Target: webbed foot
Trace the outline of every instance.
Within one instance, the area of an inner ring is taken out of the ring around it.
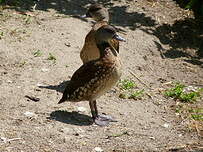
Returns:
[[[108,115],[100,114],[102,115],[98,115],[94,120],[95,124],[96,124],[100,126],[106,126],[111,122],[117,122],[115,119]]]

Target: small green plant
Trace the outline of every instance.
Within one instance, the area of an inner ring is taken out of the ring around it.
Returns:
[[[4,35],[3,31],[0,31],[0,40]]]
[[[203,114],[191,114],[191,116],[194,120],[203,121]]]
[[[191,117],[193,119],[199,121],[203,121],[203,108],[198,108],[194,109],[190,109],[188,110],[191,114],[192,112]]]
[[[195,90],[188,92],[187,92],[183,90],[187,87],[185,85],[178,83],[175,86],[175,87],[168,89],[164,92],[165,96],[172,97],[175,99],[178,99],[184,102],[189,102],[196,101],[197,97],[200,97],[200,93],[202,89],[198,89],[197,91],[193,91]]]
[[[144,89],[135,91],[131,94],[130,94],[129,98],[136,99],[134,100],[141,99],[144,94],[144,90],[142,90]]]
[[[119,93],[119,98],[126,99],[135,99],[133,100],[141,99],[144,95],[144,90],[142,89],[143,90],[138,90],[136,83],[133,80],[129,79],[123,79],[125,80],[121,80],[118,85],[121,90],[120,95]]]
[[[181,84],[176,84],[174,88],[168,89],[169,90],[165,91],[165,95],[169,97],[177,97],[181,95],[183,91],[183,89],[185,86]]]
[[[19,67],[23,67],[26,63],[26,61],[22,61],[19,63]]]
[[[124,92],[122,92],[119,94],[119,98],[123,99],[127,99],[128,98],[128,94]]]
[[[25,24],[31,24],[32,20],[31,16],[27,15],[26,15],[25,19],[24,17]]]
[[[120,88],[123,90],[129,90],[135,88],[136,86],[135,82],[131,80],[125,79],[123,80],[121,80],[119,84]]]
[[[42,51],[40,50],[38,50],[33,53],[34,55],[34,57],[38,57],[42,56]]]
[[[56,61],[56,57],[50,53],[49,52],[49,57],[46,59],[54,61],[55,62]]]
[[[189,118],[189,117],[193,119],[194,120],[199,121],[203,121],[203,108],[201,107],[202,108],[198,107],[191,107],[193,106],[192,104],[180,103],[177,105],[175,105],[175,110],[176,114],[181,115],[181,118]]]
[[[188,93],[182,93],[179,98],[181,98],[179,99],[186,102],[195,101],[197,98],[198,97],[200,96],[199,92],[192,92]]]

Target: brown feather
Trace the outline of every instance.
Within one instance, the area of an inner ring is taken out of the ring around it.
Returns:
[[[80,53],[80,56],[83,62],[84,63],[85,63],[92,60],[98,59],[100,56],[99,50],[96,44],[95,40],[95,36],[94,36],[97,30],[103,26],[108,25],[108,22],[104,21],[100,21],[102,22],[97,22],[93,27],[91,31],[88,33],[85,39],[85,42],[82,49]],[[110,41],[110,45],[116,49],[118,53],[119,51],[119,41],[117,40],[113,39]]]
[[[120,77],[121,73],[121,65],[120,61],[118,57],[114,55],[114,49],[112,48],[106,48],[106,52],[104,57],[96,60],[91,61],[82,65],[73,75],[70,82],[66,88],[64,92],[63,96],[59,103],[61,103],[67,100],[72,101],[76,101],[74,102],[85,100],[93,100],[98,97],[102,95],[112,87],[117,82]]]

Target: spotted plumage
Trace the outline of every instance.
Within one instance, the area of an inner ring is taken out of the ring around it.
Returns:
[[[102,120],[98,113],[96,105],[96,99],[100,97],[114,86],[120,78],[121,74],[121,64],[118,52],[112,47],[109,43],[110,40],[115,39],[122,41],[124,41],[124,39],[117,35],[115,29],[112,27],[108,25],[104,26],[103,26],[96,31],[95,36],[95,40],[96,44],[99,49],[100,56],[98,59],[90,61],[82,65],[73,75],[71,79],[69,84],[67,86],[59,103],[66,101],[74,102],[85,101],[85,100],[89,101],[90,106],[93,119],[94,119],[95,123],[102,125],[107,124],[105,123],[109,121]]]
[[[120,60],[106,61],[109,64],[106,64],[99,60],[95,60],[97,61],[92,61],[79,68],[73,75],[69,84],[65,91],[65,92],[69,93],[63,98],[67,100],[72,100],[75,102],[82,100],[95,100],[98,96],[100,93],[100,89],[101,91],[102,87],[106,87],[111,84],[113,85],[117,83],[112,80],[113,78],[118,79],[119,79],[120,75],[119,71],[121,67],[121,65]],[[107,50],[110,51],[112,50]],[[110,55],[109,58],[111,57]]]

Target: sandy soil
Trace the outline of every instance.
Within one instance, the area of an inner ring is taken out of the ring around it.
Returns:
[[[150,96],[146,95],[139,100],[127,99],[120,99],[118,86],[114,88],[98,100],[99,111],[113,116],[119,121],[112,123],[106,127],[100,127],[92,124],[88,102],[57,104],[61,96],[66,83],[74,72],[82,63],[79,57],[79,53],[83,45],[85,36],[91,28],[92,24],[91,20],[82,20],[74,16],[84,14],[86,6],[91,2],[86,0],[82,1],[78,0],[71,1],[63,0],[58,1],[54,0],[48,1],[41,0],[37,6],[35,12],[28,12],[32,4],[20,5],[23,7],[6,7],[0,13],[0,152],[36,152],[93,151],[98,147],[105,151],[123,152],[150,151],[201,151],[203,146],[201,132],[201,128],[192,129],[187,126],[194,122],[190,119],[183,119],[175,114],[173,106],[177,104],[173,99],[165,98],[162,92],[171,82],[180,82],[187,85],[199,86],[203,85],[203,64],[202,53],[200,49],[202,29],[195,21],[192,12],[179,8],[177,4],[171,0],[156,1],[152,0],[125,0],[115,1],[97,0],[109,8],[111,15],[111,23],[120,29],[120,34],[128,40],[120,45],[120,55],[124,64],[122,79],[132,78],[140,89],[144,89]],[[24,96],[38,97],[40,100],[36,102]],[[50,52],[57,60],[48,60]],[[192,106],[202,107],[203,103],[200,101]],[[33,55],[38,50],[43,53],[37,57]],[[139,79],[135,78],[131,72],[135,74]]]

